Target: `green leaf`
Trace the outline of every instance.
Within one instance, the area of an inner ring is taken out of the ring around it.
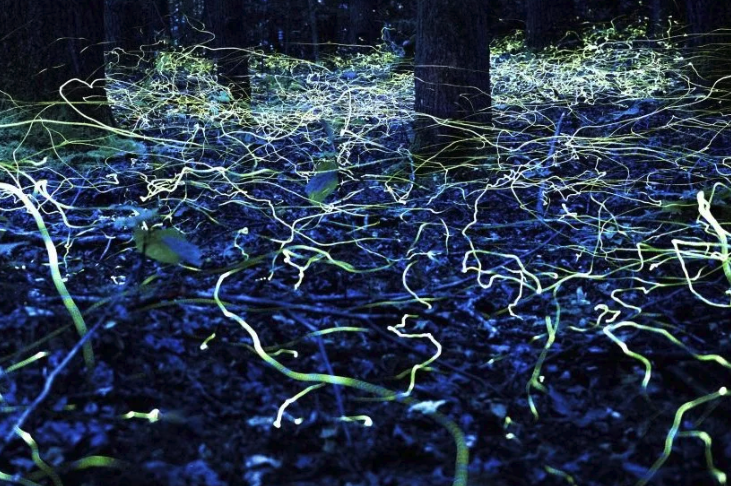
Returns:
[[[695,208],[697,208],[697,204],[691,203],[685,203],[669,202],[663,201],[660,210],[665,213],[675,214],[679,215],[686,211],[695,211]]]
[[[147,256],[162,263],[177,264],[183,261],[191,264],[195,266],[201,266],[201,250],[195,245],[187,241],[184,234],[173,228],[160,230],[160,229],[147,230],[141,229],[135,230],[134,237],[136,244],[136,249]]]
[[[326,160],[319,163],[316,168],[316,173],[309,181],[305,190],[310,201],[314,204],[321,204],[338,186],[339,182],[337,162],[332,160]]]
[[[327,136],[330,145],[334,147],[335,139],[335,137],[334,132],[332,127],[326,120],[322,119],[320,119],[321,126],[322,126]]]
[[[222,103],[227,103],[231,102],[231,99],[229,95],[224,91],[218,91],[220,92],[215,92],[210,95],[211,102],[212,101],[214,101]]]

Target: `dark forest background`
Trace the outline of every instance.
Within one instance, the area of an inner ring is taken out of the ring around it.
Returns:
[[[322,486],[725,485],[730,469],[731,303],[731,0],[0,0],[0,485],[47,486]]]

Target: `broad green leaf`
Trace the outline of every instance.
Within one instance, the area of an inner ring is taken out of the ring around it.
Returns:
[[[218,91],[220,92],[215,92],[210,95],[210,100],[222,103],[226,103],[231,102],[231,99],[229,95],[224,91]]]
[[[332,160],[326,160],[319,163],[316,168],[316,174],[311,178],[306,187],[306,192],[310,201],[316,204],[322,203],[338,186],[339,182],[337,162]]]
[[[680,214],[687,210],[694,211],[698,204],[691,203],[687,203],[667,202],[663,201],[660,209],[662,212],[674,214]]]
[[[159,230],[159,229],[148,230],[140,229],[135,230],[134,237],[136,243],[136,247],[139,252],[143,252],[147,256],[162,263],[177,264],[183,261],[196,266],[201,266],[201,251],[197,246],[187,241],[182,233],[173,228]]]

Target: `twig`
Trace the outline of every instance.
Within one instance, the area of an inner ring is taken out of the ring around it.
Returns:
[[[0,445],[0,456],[3,450],[17,435],[17,431],[22,428],[25,422],[34,411],[50,393],[53,383],[60,373],[68,364],[91,337],[100,326],[103,320],[101,320],[91,328],[76,344],[62,361],[49,375],[40,394],[36,398],[26,409],[13,426],[5,437]]]
[[[332,376],[334,376],[334,371],[328,358],[324,344],[321,336],[317,335],[318,346],[324,362],[327,372]],[[345,417],[346,415],[343,401],[339,385],[333,385],[334,394],[336,399],[336,403],[341,417]],[[315,332],[319,330],[307,321],[300,315],[296,313],[287,311],[287,314],[295,320],[306,327],[311,331]],[[352,446],[352,440],[347,426],[343,428],[345,433],[348,446]]]
[[[553,166],[552,159],[555,153],[555,147],[558,136],[559,136],[563,120],[566,112],[562,112],[560,117],[556,125],[555,131],[550,143],[550,147],[547,159],[548,168]],[[545,188],[545,180],[542,180],[539,186],[539,191],[536,206],[537,213],[542,220],[545,213],[543,206],[543,200]]]

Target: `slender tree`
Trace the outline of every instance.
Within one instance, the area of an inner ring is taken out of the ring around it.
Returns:
[[[727,0],[687,0],[686,4],[689,27],[691,35],[688,45],[694,68],[698,74],[696,81],[707,86],[714,85],[727,93],[731,91],[731,79],[723,77],[731,76],[731,2]],[[731,96],[726,95],[726,100],[731,102]]]
[[[50,102],[62,100],[59,88],[70,79],[78,78],[85,83],[74,82],[64,87],[63,94],[72,102],[87,102],[75,106],[85,114],[105,123],[110,123],[112,119],[102,81],[89,86],[84,84],[104,77],[103,41],[104,37],[104,0],[76,0],[72,6],[57,0],[4,0],[0,23],[0,61],[4,71],[0,79],[0,90],[19,102]],[[77,119],[73,110],[66,108],[55,109],[52,116],[62,116],[69,119]]]
[[[202,32],[203,27],[203,17],[205,8],[205,4],[209,0],[169,0],[171,41],[173,45],[188,47],[203,41],[205,37]]]
[[[331,2],[326,1],[322,2],[318,2],[320,6],[318,10],[318,34],[321,47],[329,54],[335,53],[335,45],[340,41],[340,31],[343,26],[339,18],[340,8],[337,2]]]
[[[560,40],[573,25],[574,11],[573,0],[527,0],[526,9],[526,45],[532,49],[542,49]]]
[[[169,13],[169,0],[106,0],[105,15],[105,25],[107,49],[118,47],[127,51],[139,50],[141,46],[153,44],[159,39],[169,36],[167,20]]]
[[[442,0],[420,0],[418,4],[415,64],[415,110],[417,114],[412,152],[421,155],[433,154],[465,135],[464,131],[446,128],[431,117],[477,124],[487,124],[491,121],[490,110],[489,45],[490,40],[489,23],[490,13],[483,0],[464,0],[460,2],[449,2]]]
[[[317,4],[316,0],[308,0],[308,8],[310,32],[311,36],[312,54],[313,58],[315,62],[319,61],[319,51],[318,18]]]
[[[256,25],[248,15],[250,13],[247,8],[249,2],[245,0],[205,0],[204,14],[203,18],[206,30],[212,33],[214,38],[205,45],[210,48],[210,57],[216,62],[221,80],[228,85],[236,98],[245,100],[250,98],[249,55],[243,49],[251,46],[252,42],[250,25]]]
[[[649,37],[655,39],[663,37],[668,28],[668,20],[672,12],[673,4],[672,0],[650,0],[649,11],[650,9],[649,21],[647,31]]]
[[[350,0],[348,4],[349,20],[349,41],[351,44],[370,45],[374,45],[380,37],[380,30],[374,17],[374,2],[371,0]]]
[[[105,32],[106,42],[105,49],[112,54],[107,58],[112,64],[122,67],[140,67],[140,60],[148,56],[144,56],[145,52],[165,41],[169,40],[170,34],[168,22],[169,18],[169,0],[106,0],[105,16]]]

